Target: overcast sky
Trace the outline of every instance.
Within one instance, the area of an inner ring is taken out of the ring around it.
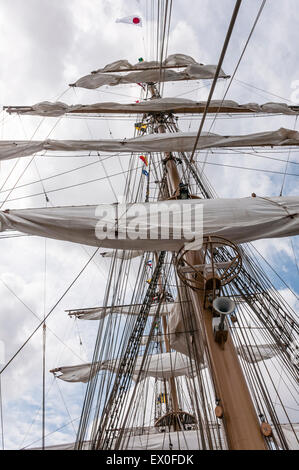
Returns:
[[[140,86],[130,85],[95,90],[71,89],[67,85],[93,70],[119,59],[127,59],[134,64],[141,56],[147,60],[155,59],[154,25],[150,21],[150,0],[2,0],[0,4],[0,26],[1,34],[0,105],[29,105],[42,101],[60,100],[70,104],[107,101],[130,102],[140,99]],[[0,251],[1,279],[0,339],[6,344],[6,361],[13,355],[38,323],[36,316],[40,317],[52,307],[86,262],[93,249],[62,242],[31,237],[0,239],[2,247]],[[299,30],[298,25],[298,0],[267,0],[266,5],[226,98],[242,103],[281,101],[291,103],[294,83],[299,80],[298,61]],[[6,448],[19,448],[40,438],[41,370],[41,336],[39,332],[3,374],[2,383]],[[79,325],[83,346],[79,344],[77,325],[64,312],[65,308],[99,305],[102,300],[108,261],[98,257],[55,310],[48,323],[47,352],[47,368],[90,361],[95,333],[95,325]],[[234,4],[234,0],[173,0],[168,54],[185,53],[206,64],[217,63]],[[134,130],[134,120],[90,120],[8,116],[1,113],[1,139],[87,138],[132,137]],[[56,192],[57,188],[85,181],[103,175],[103,166],[99,164],[44,182],[52,206],[115,202],[115,194],[122,195],[125,178],[112,178],[114,193],[106,180]],[[284,176],[268,173],[207,165],[204,170],[220,197],[246,197],[253,192],[263,196],[279,196]],[[84,388],[81,384],[53,383],[52,375],[47,375],[47,433],[80,416]],[[297,292],[298,280],[293,248],[298,251],[298,238],[288,239],[260,241],[256,245],[271,264]],[[223,66],[226,74],[232,74],[261,4],[261,0],[243,0]],[[212,131],[221,134],[242,134],[286,127],[292,129],[298,124],[293,116],[217,119]],[[18,184],[27,183],[85,164],[86,158],[36,158]],[[236,153],[232,155],[208,155],[207,162],[222,163],[284,172],[286,163]],[[198,100],[207,98],[210,82],[193,81],[185,84],[171,83],[164,86],[164,96],[178,96]],[[45,196],[31,196],[43,190],[38,182],[12,192],[10,198],[23,198],[6,203],[2,208],[45,207]],[[7,180],[15,161],[1,162],[1,187],[9,188],[14,185],[29,161],[29,157],[22,159]],[[74,439],[74,429],[69,425],[49,438],[46,443],[69,442]],[[144,28],[115,23],[116,18],[140,13]],[[299,195],[298,177],[286,177],[284,195]],[[111,158],[105,162],[105,170],[110,174],[120,172],[119,160]],[[180,126],[182,130],[197,131],[200,121],[183,119]],[[215,97],[222,98],[226,83],[222,80],[217,86]],[[273,156],[287,160],[288,153],[276,149]],[[287,300],[295,307],[294,297],[284,289]],[[291,151],[289,159],[298,162],[298,151]],[[287,172],[298,173],[297,165],[289,164]],[[61,396],[61,390],[67,404],[67,411]],[[122,165],[126,167],[127,159],[123,156]],[[207,120],[205,130],[209,129],[211,121]],[[0,193],[1,202],[8,193]],[[280,289],[284,286],[273,278]],[[87,162],[97,162],[93,156]]]

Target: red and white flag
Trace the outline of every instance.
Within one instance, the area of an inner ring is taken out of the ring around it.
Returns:
[[[142,27],[142,19],[141,17],[136,15],[132,15],[132,16],[125,17],[116,19],[116,22],[119,23],[126,23]]]

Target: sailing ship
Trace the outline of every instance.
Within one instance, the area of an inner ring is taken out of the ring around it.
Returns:
[[[200,166],[199,157],[210,149],[249,151],[260,148],[289,149],[299,145],[299,132],[289,129],[237,135],[221,135],[208,132],[180,132],[178,118],[184,114],[196,116],[200,125],[206,115],[213,116],[299,116],[299,107],[281,102],[267,103],[239,103],[227,99],[199,101],[162,96],[162,84],[170,82],[207,80],[227,82],[230,78],[222,69],[222,63],[205,65],[186,54],[179,53],[166,56],[162,46],[160,60],[148,61],[141,58],[133,65],[127,60],[117,60],[79,79],[70,85],[73,89],[134,84],[140,88],[141,99],[134,103],[100,102],[85,105],[46,101],[30,106],[7,106],[6,110],[10,115],[53,117],[69,116],[89,118],[103,116],[135,115],[134,137],[118,139],[0,141],[0,160],[49,155],[76,155],[83,152],[103,158],[103,154],[130,155],[124,168],[125,188],[123,201],[111,204],[50,207],[48,194],[45,190],[46,208],[7,209],[0,212],[1,231],[5,234],[22,233],[96,247],[70,288],[88,265],[98,257],[107,264],[106,285],[102,305],[70,307],[64,313],[83,329],[89,323],[97,332],[93,353],[88,362],[53,365],[50,371],[56,382],[81,383],[86,384],[75,442],[46,446],[46,394],[43,388],[42,449],[109,450],[197,450],[229,449],[238,450],[297,449],[299,444],[298,426],[289,411],[296,403],[298,380],[298,322],[296,316],[259,261],[251,241],[299,235],[299,197],[255,195],[243,198],[220,199]],[[43,373],[45,369],[47,321],[54,307],[42,319],[28,340],[40,329],[44,331],[43,354]],[[278,376],[282,385],[279,391],[276,381]],[[13,358],[0,371],[5,372]]]

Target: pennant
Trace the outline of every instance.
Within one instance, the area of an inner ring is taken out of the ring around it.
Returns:
[[[140,16],[136,15],[132,15],[132,16],[125,17],[116,19],[116,23],[125,23],[134,25],[142,27],[142,19]]]
[[[142,155],[139,157],[142,161],[143,161],[146,166],[148,166],[148,161],[146,156]]]
[[[142,172],[144,175],[148,177],[149,175],[149,173],[144,169],[143,168]]]

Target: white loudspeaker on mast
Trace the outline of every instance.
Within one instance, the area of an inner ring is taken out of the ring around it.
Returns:
[[[216,297],[213,302],[213,310],[220,316],[213,318],[212,323],[213,330],[215,339],[215,341],[220,343],[222,345],[227,339],[228,329],[226,324],[225,326],[225,320],[226,316],[232,313],[235,309],[235,305],[234,301],[226,297]]]

